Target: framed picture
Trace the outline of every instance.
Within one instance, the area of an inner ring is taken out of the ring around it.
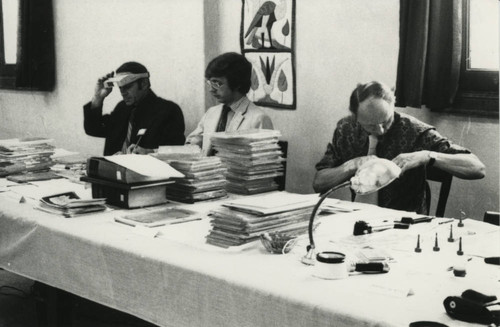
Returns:
[[[249,99],[258,105],[268,106],[280,108],[295,108],[295,87],[293,62],[291,53],[281,52],[250,52],[245,54],[246,58],[252,63],[253,69],[252,68],[251,88],[248,94]]]
[[[295,70],[295,60],[294,56],[295,42],[295,0],[243,0],[240,43],[242,54],[253,64],[252,77],[252,84],[248,97],[258,105],[286,109],[296,109]]]

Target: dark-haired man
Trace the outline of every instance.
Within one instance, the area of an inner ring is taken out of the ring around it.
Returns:
[[[213,59],[208,65],[205,72],[205,76],[210,92],[220,104],[208,109],[196,128],[187,138],[186,143],[198,145],[202,148],[202,153],[207,156],[212,154],[210,139],[210,135],[215,132],[245,130],[257,128],[266,129],[273,129],[273,125],[271,119],[262,109],[251,102],[246,96],[250,88],[252,67],[250,62],[241,54],[230,52],[221,55]]]
[[[179,106],[173,102],[160,98],[151,90],[150,75],[145,66],[136,62],[126,62],[119,67],[115,73],[110,73],[98,79],[92,100],[84,106],[84,128],[87,135],[105,138],[104,155],[111,155],[119,153],[133,153],[144,154],[153,152],[161,145],[183,145],[185,140],[184,133],[185,126],[183,114]],[[119,102],[111,113],[103,115],[102,110],[104,99],[113,91],[113,84],[118,87],[123,99]]]

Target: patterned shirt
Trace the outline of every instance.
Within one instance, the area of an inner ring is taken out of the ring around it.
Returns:
[[[391,160],[401,153],[409,153],[424,150],[445,153],[470,153],[469,150],[454,144],[437,132],[434,127],[424,123],[413,117],[402,113],[395,112],[393,124],[385,134],[379,137],[376,152],[378,157]],[[316,169],[321,170],[327,168],[337,167],[347,161],[367,154],[369,145],[368,134],[357,121],[355,117],[351,115],[340,120],[334,132],[332,142],[328,144],[324,157],[316,165]],[[378,202],[380,206],[399,210],[414,211],[418,213],[427,213],[425,192],[426,184],[425,165],[407,171],[389,185],[378,192]]]

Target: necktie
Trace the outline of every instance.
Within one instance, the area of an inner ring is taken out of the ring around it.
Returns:
[[[216,128],[216,132],[222,132],[226,130],[226,128],[228,117],[228,113],[232,110],[229,106],[224,104],[222,110],[217,127]],[[211,148],[207,155],[210,156],[214,156],[216,152],[214,148],[212,146]]]
[[[126,154],[127,153],[127,149],[130,145],[131,143],[132,133],[134,125],[134,122],[136,107],[132,108],[129,119],[127,133],[125,140],[122,147],[122,153]]]
[[[228,105],[223,105],[223,107],[219,121],[217,127],[216,132],[221,132],[226,130],[227,121],[228,117],[228,113],[232,110],[231,109]]]

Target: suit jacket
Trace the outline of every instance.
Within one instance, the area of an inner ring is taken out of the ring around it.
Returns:
[[[185,140],[184,133],[185,128],[183,114],[179,106],[173,102],[157,97],[151,90],[146,96],[137,106],[134,118],[134,127],[132,131],[131,143],[137,144],[138,139],[137,134],[139,129],[146,129],[146,133],[141,138],[139,145],[144,148],[155,149],[162,145],[183,145]],[[121,100],[110,114],[102,115],[102,108],[91,108],[91,104],[87,103],[84,107],[84,128],[87,135],[105,138],[104,155],[112,155],[122,150],[122,147],[127,134],[129,119],[132,108]]]
[[[234,115],[226,128],[228,132],[240,130],[257,129],[273,129],[273,125],[270,118],[261,108],[257,106],[247,98],[244,97],[236,109]],[[202,148],[202,154],[207,156],[211,149],[210,137],[216,130],[222,111],[223,104],[219,104],[219,105],[209,108],[200,121],[196,129],[186,138],[186,143],[198,145]]]

